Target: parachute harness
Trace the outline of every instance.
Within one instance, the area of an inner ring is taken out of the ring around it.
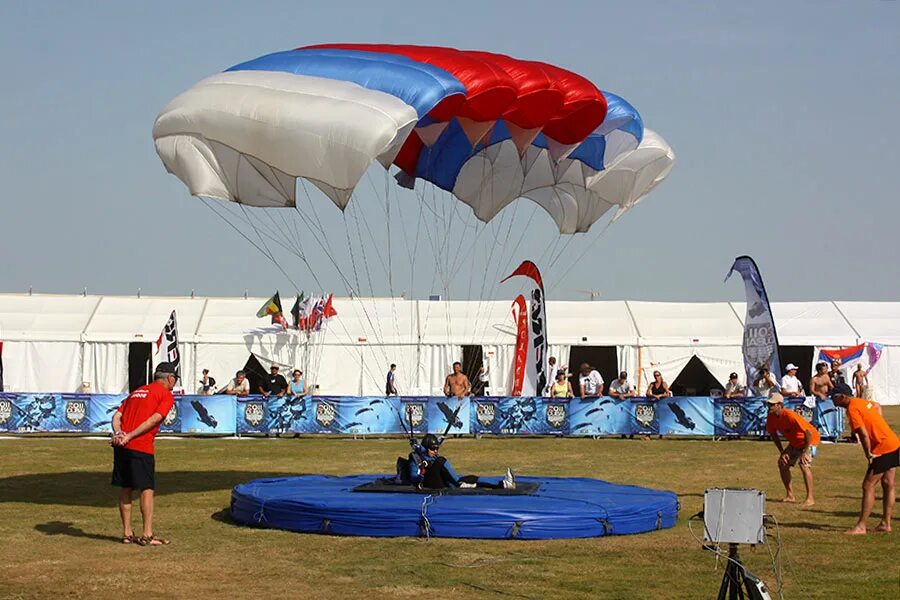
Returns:
[[[420,535],[426,538],[426,540],[430,539],[431,525],[427,515],[428,507],[434,503],[436,499],[441,494],[430,494],[424,497],[421,508],[420,529]]]

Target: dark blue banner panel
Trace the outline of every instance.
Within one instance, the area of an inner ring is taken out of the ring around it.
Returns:
[[[201,396],[178,396],[174,405],[161,424],[160,432],[180,434],[324,433],[354,435],[403,434],[425,434],[563,435],[582,436],[625,435],[725,436],[764,437],[767,407],[763,398],[730,399],[699,397],[613,399],[609,397],[560,399],[521,397],[478,397],[474,398],[414,397],[323,397]],[[0,431],[18,433],[47,432],[110,433],[112,417],[125,395],[34,394],[0,393]],[[829,400],[816,402],[813,407],[792,399],[786,405],[812,423],[825,439],[835,439],[843,432],[844,412]]]

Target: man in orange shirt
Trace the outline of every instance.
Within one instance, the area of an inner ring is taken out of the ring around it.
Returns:
[[[875,502],[875,486],[880,480],[883,492],[883,512],[882,519],[874,531],[891,533],[891,521],[893,508],[895,501],[895,477],[896,469],[900,464],[900,438],[889,427],[881,414],[880,406],[876,403],[851,396],[851,389],[845,384],[838,384],[832,397],[835,405],[846,408],[852,431],[856,434],[868,462],[868,466],[862,485],[863,491],[861,511],[857,524],[845,533],[853,535],[867,534],[867,519],[871,512]]]
[[[813,480],[811,468],[812,456],[812,448],[820,443],[820,435],[813,426],[794,411],[784,408],[784,400],[782,394],[774,393],[766,400],[769,406],[766,429],[779,451],[778,468],[787,493],[782,502],[796,502],[793,491],[790,468],[799,463],[806,488],[806,498],[802,506],[811,506],[815,503],[813,495]],[[784,448],[779,434],[787,440],[788,446]]]
[[[112,422],[113,436],[111,442],[114,453],[112,484],[121,487],[118,505],[123,528],[122,543],[135,543],[145,546],[167,545],[169,541],[153,536],[153,522],[155,475],[154,440],[162,422],[174,404],[174,398],[171,391],[177,382],[176,368],[170,363],[160,363],[156,368],[153,382],[134,390],[122,403],[114,415]],[[135,537],[131,524],[132,501],[132,490],[138,490],[140,495],[140,505],[143,521],[143,536]]]

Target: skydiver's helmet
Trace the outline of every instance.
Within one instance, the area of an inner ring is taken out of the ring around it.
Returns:
[[[422,439],[421,445],[425,448],[431,450],[437,450],[440,446],[440,442],[437,437],[433,434],[426,434]]]

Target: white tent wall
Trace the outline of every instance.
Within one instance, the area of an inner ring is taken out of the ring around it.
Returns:
[[[666,382],[671,385],[685,367],[692,357],[696,356],[704,365],[718,382],[724,386],[731,372],[743,373],[743,358],[741,346],[709,346],[683,347],[651,346],[642,349],[642,366],[643,372],[642,385],[646,386],[653,379],[652,374],[654,370],[659,370]]]
[[[81,384],[82,345],[78,342],[14,341],[5,341],[3,350],[4,388],[7,392],[77,392]]]
[[[869,375],[868,380],[869,386],[872,392],[872,399],[881,404],[890,405],[900,404],[900,346],[884,346],[881,358]]]
[[[451,344],[430,344],[421,346],[418,373],[418,382],[417,389],[421,395],[443,395],[443,387],[446,377],[452,370],[452,363],[462,360],[462,346]]]
[[[629,345],[627,346],[617,346],[617,359],[619,371],[624,370],[628,373],[630,382],[636,386],[636,390],[639,395],[645,391],[649,380],[652,380],[652,374],[653,370],[646,361],[642,365],[640,361],[644,359],[643,353],[638,347]]]
[[[233,378],[236,371],[243,369],[250,355],[247,347],[243,344],[197,343],[195,347],[193,364],[195,365],[195,375],[201,373],[204,368],[210,370],[210,375],[216,379],[217,388],[221,389]],[[200,378],[195,376],[192,380],[184,380],[192,383]],[[190,387],[185,383],[186,390],[190,391]]]
[[[125,342],[84,342],[84,360],[81,370],[82,376],[81,381],[89,383],[91,392],[105,394],[118,394],[128,392],[129,377],[128,368],[128,354],[129,344]]]

